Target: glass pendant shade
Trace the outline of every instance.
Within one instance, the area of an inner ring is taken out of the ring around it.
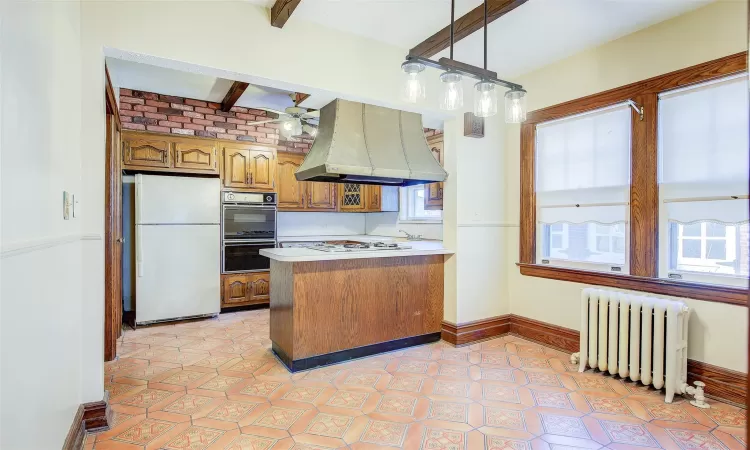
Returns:
[[[424,76],[425,65],[421,63],[406,61],[401,66],[405,76],[404,87],[403,85],[401,96],[404,101],[411,103],[416,103],[424,99],[426,95]]]
[[[505,93],[505,119],[506,123],[521,123],[525,121],[527,116],[526,96],[526,92],[522,90],[511,90]]]
[[[481,81],[475,84],[474,107],[474,115],[478,117],[489,117],[494,116],[497,112],[497,92],[495,84],[487,81]]]
[[[440,78],[443,83],[443,94],[440,106],[441,109],[450,111],[459,109],[463,107],[463,94],[462,77],[460,74],[453,72],[445,72],[440,75]]]

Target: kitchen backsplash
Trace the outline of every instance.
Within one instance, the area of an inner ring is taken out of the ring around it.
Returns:
[[[277,216],[277,232],[280,237],[325,235],[329,236],[340,235],[361,235],[365,234],[365,213],[338,213],[316,212],[279,212]]]
[[[398,212],[384,212],[382,213],[371,213],[366,215],[365,222],[365,234],[370,235],[401,237],[406,235],[398,230],[403,230],[414,235],[422,235],[425,239],[438,240],[443,240],[443,223],[398,223]]]

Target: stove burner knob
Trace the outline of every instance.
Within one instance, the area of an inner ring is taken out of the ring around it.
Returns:
[[[273,201],[273,197],[271,195],[267,195],[266,197],[266,201],[268,202],[272,202]]]
[[[235,197],[234,194],[230,193],[228,194],[227,195],[227,199],[230,200],[234,200]]]

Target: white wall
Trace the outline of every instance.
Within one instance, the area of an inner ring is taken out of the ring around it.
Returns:
[[[422,235],[423,239],[442,240],[443,232],[443,222],[427,223],[399,222],[399,212],[384,212],[382,213],[371,213],[365,214],[366,226],[366,234],[370,235],[396,237],[405,237],[405,234],[398,230],[403,230],[414,235]]]
[[[719,1],[710,5],[582,53],[523,76],[518,80],[529,91],[528,102],[531,111],[735,53],[747,51],[747,19],[746,2]],[[688,350],[690,358],[739,371],[747,371],[747,310],[743,307],[693,300],[688,304],[695,310],[691,319]],[[579,301],[582,285],[538,278],[521,276],[515,264],[518,258],[518,227],[509,229],[507,244],[507,267],[510,286],[510,309],[515,314],[575,329],[580,329]],[[519,199],[520,135],[518,126],[508,126],[506,144],[506,170],[507,188],[505,192],[506,216],[517,225],[519,218]]]
[[[83,235],[80,218],[63,221],[62,190],[81,194],[81,166],[80,11],[78,1],[42,3],[25,1],[2,4],[0,40],[2,59],[0,78],[1,125],[0,130],[0,161],[2,232],[2,252],[0,258],[0,352],[2,359],[0,370],[0,430],[0,447],[4,449],[47,449],[60,448],[81,402],[103,399],[101,387],[93,395],[86,395],[86,373],[92,368],[84,366],[84,327],[86,318],[82,308],[84,267],[93,263],[85,258],[89,247],[101,247],[100,235]],[[96,355],[101,366],[102,354],[100,350]],[[103,318],[97,318],[99,327],[103,326]],[[102,375],[98,373],[100,387],[103,383]]]
[[[365,213],[342,213],[310,212],[279,212],[277,218],[277,232],[280,237],[307,236],[319,235],[322,236],[365,235]]]

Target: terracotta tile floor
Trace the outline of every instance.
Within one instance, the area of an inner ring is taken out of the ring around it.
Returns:
[[[745,449],[745,411],[713,401],[711,410],[698,410],[681,398],[671,405],[664,404],[659,392],[596,373],[579,374],[568,362],[568,355],[510,336],[456,349],[445,341],[291,375],[271,353],[267,309],[222,315],[218,319],[126,331],[118,347],[119,359],[105,365],[105,381],[114,413],[113,429],[86,437],[86,449],[317,449],[338,448],[365,449],[388,448],[466,450],[483,449],[538,450],[659,448],[689,450]]]

